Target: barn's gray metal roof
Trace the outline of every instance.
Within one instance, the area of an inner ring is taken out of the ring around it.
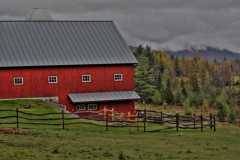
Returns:
[[[0,67],[23,67],[46,66],[84,65],[92,65],[115,64],[132,64],[137,63],[136,59],[128,47],[126,43],[120,34],[115,25],[112,21],[32,21],[20,20],[18,21],[0,21]]]
[[[134,91],[115,91],[113,92],[101,92],[83,93],[72,93],[68,95],[72,102],[75,103],[79,103],[94,102],[111,101],[131,100],[136,100],[140,99],[140,96]]]

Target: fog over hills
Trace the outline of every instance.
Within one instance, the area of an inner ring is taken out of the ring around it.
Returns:
[[[188,49],[179,50],[175,51],[169,50],[165,50],[168,54],[179,57],[190,57],[197,56],[210,60],[215,60],[215,59],[219,61],[223,61],[224,59],[235,60],[240,60],[240,54],[236,52],[231,51],[226,49],[221,49],[213,47],[208,46],[206,47],[192,47]]]

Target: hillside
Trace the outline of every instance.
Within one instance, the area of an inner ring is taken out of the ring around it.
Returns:
[[[81,159],[98,160],[159,160],[157,159],[166,160],[196,159],[207,160],[223,160],[228,159],[235,160],[239,160],[240,144],[240,138],[239,140],[240,130],[238,127],[230,126],[225,126],[218,124],[216,133],[206,130],[202,133],[198,130],[185,130],[178,133],[174,130],[162,130],[158,132],[148,132],[138,131],[133,128],[112,128],[108,131],[104,131],[104,127],[88,124],[79,124],[78,126],[64,129],[49,126],[44,128],[40,127],[30,126],[36,129],[28,129],[26,134],[22,135],[12,134],[4,134],[0,133],[0,146],[1,150],[0,155],[0,160],[17,160],[21,159],[32,160],[77,160]],[[14,109],[20,105],[31,104],[33,107],[27,110],[32,113],[42,113],[57,111],[56,107],[39,101],[14,101],[10,102],[0,102],[0,108],[10,109]]]
[[[143,102],[149,104],[153,104],[165,106],[180,106],[184,109],[186,114],[193,114],[196,109],[206,112],[213,109],[216,110],[219,119],[223,121],[228,121],[234,123],[240,119],[240,103],[239,99],[240,95],[240,61],[231,60],[217,61],[210,61],[199,56],[195,57],[182,58],[171,56],[166,52],[161,50],[157,51],[147,47],[137,46],[133,51],[139,62],[137,65],[135,74],[136,90],[142,98]],[[216,49],[208,48],[206,50],[212,53],[211,55],[217,54]],[[184,51],[180,54],[185,55]],[[219,55],[224,54],[222,53],[218,53]],[[191,53],[195,53],[193,50]]]
[[[206,47],[202,49],[198,49],[193,47],[194,48],[180,50],[176,51],[174,51],[166,50],[167,53],[176,57],[192,57],[196,56],[201,57],[208,60],[212,60],[223,61],[224,59],[233,60],[240,60],[240,53],[236,53],[229,50],[224,49],[220,49],[212,47]]]

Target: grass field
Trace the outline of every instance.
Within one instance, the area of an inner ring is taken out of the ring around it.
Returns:
[[[240,155],[240,128],[232,126],[227,126],[219,125],[216,132],[214,133],[206,129],[203,133],[197,130],[185,130],[177,133],[175,130],[162,130],[158,132],[146,132],[138,131],[134,128],[111,128],[106,132],[104,127],[87,124],[81,124],[74,127],[68,127],[63,131],[61,127],[37,126],[30,126],[34,129],[29,129],[25,135],[5,134],[0,134],[0,159],[3,160],[73,160],[94,160],[128,160],[126,159],[135,160],[189,160],[193,159],[206,160],[238,160]],[[27,112],[40,113],[57,111],[57,107],[38,101],[17,101],[13,102],[0,102],[0,108],[14,108],[27,103],[31,103],[33,104],[31,109],[27,109]]]

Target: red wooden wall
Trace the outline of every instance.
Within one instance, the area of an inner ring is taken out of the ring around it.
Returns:
[[[103,110],[104,108],[110,110],[111,110],[113,107],[115,112],[122,112],[126,113],[130,112],[131,113],[135,112],[134,103],[134,101],[130,100],[126,101],[122,101],[110,102],[100,102],[96,104],[98,104],[98,108],[99,110]],[[74,104],[70,104],[70,111],[75,112],[77,111],[75,107],[74,108]]]
[[[66,105],[71,106],[69,99],[67,95],[70,93],[91,92],[104,91],[127,91],[134,90],[135,87],[134,82],[134,65],[114,65],[110,66],[98,66],[76,67],[60,67],[38,68],[34,68],[0,69],[0,99],[17,98],[43,97],[59,96],[59,102]],[[88,83],[81,83],[81,74],[92,74],[92,82]],[[24,77],[24,85],[18,86],[14,86],[13,81],[13,77]],[[48,76],[57,74],[58,78],[58,84],[48,84]],[[123,73],[124,81],[114,81],[112,76],[116,73]],[[129,104],[124,106],[130,106]]]

